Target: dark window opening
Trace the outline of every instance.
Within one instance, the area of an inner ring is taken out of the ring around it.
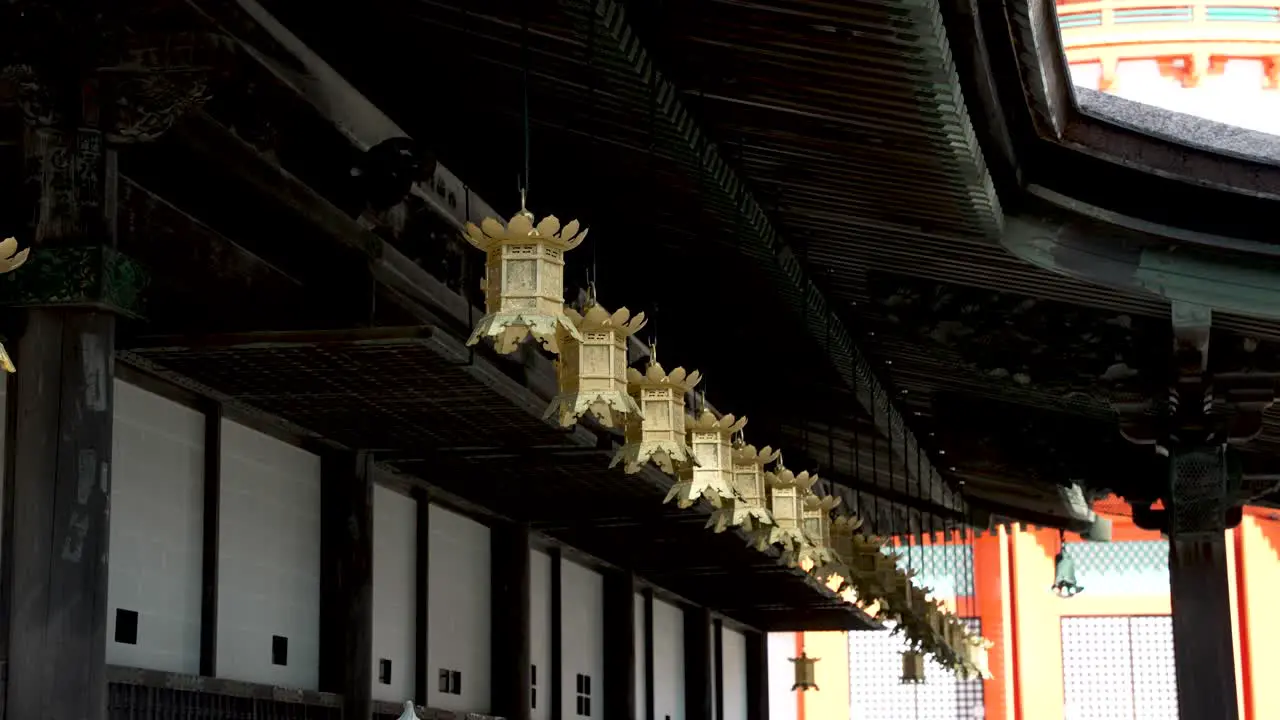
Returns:
[[[392,676],[392,660],[383,658],[379,660],[379,682],[384,685],[390,685]]]
[[[272,665],[286,666],[288,661],[288,641],[287,637],[277,635],[273,635],[272,640]]]
[[[589,675],[581,674],[576,674],[576,689],[577,693],[576,702],[576,712],[579,717],[591,717],[591,679]]]
[[[439,671],[438,679],[439,687],[439,692],[446,694],[458,695],[462,695],[461,682],[461,672],[442,668]]]
[[[122,644],[137,645],[138,622],[139,616],[136,611],[118,608],[116,614],[114,636],[114,641]]]
[[[531,686],[530,705],[531,709],[537,709],[537,669],[536,665],[530,665],[530,682]]]

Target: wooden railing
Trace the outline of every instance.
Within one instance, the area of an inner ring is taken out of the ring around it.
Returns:
[[[1220,72],[1228,59],[1254,59],[1263,61],[1270,88],[1276,88],[1280,78],[1280,0],[1064,0],[1057,3],[1060,31],[1067,60],[1071,64],[1096,63],[1102,65],[1102,85],[1105,90],[1114,79],[1117,62],[1128,60],[1159,60],[1162,72],[1177,76],[1186,86],[1195,86],[1204,75]]]

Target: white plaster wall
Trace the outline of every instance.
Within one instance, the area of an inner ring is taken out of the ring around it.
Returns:
[[[645,621],[645,599],[643,594],[637,593],[634,600],[635,656],[636,717],[641,719],[645,718],[647,706],[648,690],[646,682],[645,665],[648,649],[646,644]]]
[[[562,639],[562,705],[564,718],[590,717],[603,718],[603,651],[603,579],[598,573],[571,562],[565,561],[561,565]],[[590,677],[590,715],[577,714],[577,677],[580,673]]]
[[[427,671],[428,705],[447,710],[487,713],[490,705],[491,581],[491,540],[489,527],[432,504],[430,511],[430,526],[428,664]],[[439,688],[439,673],[442,669],[461,673],[461,694],[442,693]]]
[[[416,636],[416,560],[417,500],[383,486],[375,486],[373,498],[373,648],[373,695],[375,699],[396,702],[413,699],[415,670],[414,663]],[[390,681],[384,684],[381,669],[383,660],[390,661]]]
[[[682,609],[664,601],[655,599],[653,604],[654,684],[655,720],[685,720],[685,689],[684,614]]]
[[[551,559],[549,555],[537,550],[531,550],[530,581],[530,638],[531,662],[536,671],[533,675],[534,682],[531,700],[531,717],[535,720],[550,720],[552,666],[551,668],[551,637],[552,617],[551,594]]]
[[[793,683],[794,673],[790,659],[795,656],[796,641],[795,633],[769,633],[768,638],[768,682],[769,714],[770,720],[796,720],[797,712],[797,703],[795,694],[790,689]]]
[[[746,638],[742,633],[725,627],[721,632],[722,644],[722,654],[723,720],[746,720],[748,695],[746,654],[747,650]]]
[[[199,673],[202,572],[204,417],[200,412],[116,379],[114,385],[113,466],[110,479],[111,518],[109,535],[107,663],[190,674]],[[118,610],[137,612],[136,645],[116,641],[116,622]]]
[[[315,689],[318,681],[320,590],[320,457],[233,422],[222,420],[218,651],[217,668],[220,677],[296,688]],[[282,665],[273,664],[273,636],[287,637],[287,663]]]

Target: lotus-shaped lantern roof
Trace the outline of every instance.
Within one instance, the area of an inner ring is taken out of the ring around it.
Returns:
[[[803,492],[808,492],[819,479],[817,473],[811,474],[807,471],[803,471],[797,474],[783,467],[778,467],[766,474],[770,486],[778,488],[789,488],[794,487]]]
[[[686,372],[683,367],[677,367],[668,374],[660,364],[655,361],[650,361],[645,372],[641,373],[632,367],[627,369],[627,380],[630,385],[655,387],[660,386],[666,386],[678,388],[684,393],[696,386],[701,379],[699,371]]]
[[[559,220],[550,214],[535,224],[533,215],[526,210],[521,210],[504,225],[499,219],[487,218],[482,221],[479,227],[469,221],[466,225],[466,238],[475,247],[486,252],[499,245],[516,243],[543,242],[565,250],[570,250],[580,245],[587,235],[587,229],[579,232],[580,226],[577,220],[571,221],[562,227]]]
[[[817,511],[828,512],[839,506],[843,502],[841,498],[833,496],[821,496],[811,495],[805,498],[805,509],[812,511]]]
[[[18,241],[13,236],[0,241],[0,274],[10,272],[20,267],[25,263],[29,256],[30,248],[25,248],[18,252]]]
[[[833,533],[841,533],[852,534],[864,525],[862,519],[856,515],[840,515],[832,520],[831,528]]]
[[[612,313],[600,305],[592,303],[581,313],[570,307],[565,306],[564,313],[581,332],[614,332],[622,336],[628,336],[637,332],[644,327],[647,322],[643,312],[631,316],[627,308],[621,308]]]
[[[780,451],[775,450],[768,446],[758,449],[751,444],[738,443],[733,446],[733,462],[738,465],[747,465],[752,464],[763,466],[773,462],[780,457]]]
[[[717,432],[726,435],[731,435],[740,431],[747,423],[747,417],[735,418],[734,414],[726,414],[718,417],[711,411],[705,408],[700,412],[686,421],[686,429],[692,432],[707,433]]]

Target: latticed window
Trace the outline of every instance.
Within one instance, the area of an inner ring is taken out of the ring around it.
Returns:
[[[1065,720],[1177,720],[1178,715],[1173,648],[1172,622],[1170,616],[1135,616],[1131,617],[1068,617],[1062,619],[1062,630]]]
[[[849,632],[850,669],[850,720],[982,720],[984,716],[984,700],[982,680],[965,681],[930,660],[926,661],[925,683],[919,684],[900,684],[900,675],[902,667],[901,656],[906,647],[901,636],[892,635],[889,631]],[[981,632],[980,623],[975,617],[963,620],[974,633]]]

